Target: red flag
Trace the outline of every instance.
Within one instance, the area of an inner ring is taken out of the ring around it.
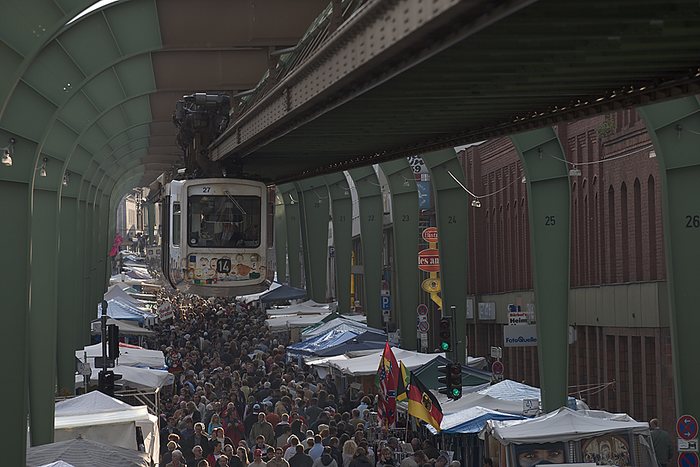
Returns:
[[[382,417],[382,423],[389,427],[394,427],[396,420],[396,401],[397,389],[399,378],[399,366],[391,348],[387,341],[380,362],[378,370],[378,379],[380,391],[380,406],[383,406],[384,417]]]
[[[113,245],[108,255],[111,257],[113,257],[117,255],[119,251],[119,247],[123,241],[123,239],[121,235],[117,233],[114,239]]]

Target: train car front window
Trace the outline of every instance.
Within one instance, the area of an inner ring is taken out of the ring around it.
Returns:
[[[256,248],[260,246],[261,238],[261,198],[257,196],[239,196],[227,195],[223,196],[196,195],[188,197],[188,242],[190,247],[213,248]]]

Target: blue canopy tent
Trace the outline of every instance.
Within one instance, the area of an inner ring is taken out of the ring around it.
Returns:
[[[334,329],[324,334],[316,336],[306,340],[291,345],[287,347],[287,351],[290,356],[301,356],[318,355],[318,352],[328,347],[334,347],[354,338],[357,337],[357,333],[342,329]]]
[[[279,302],[285,302],[291,300],[298,300],[306,298],[307,294],[306,290],[285,285],[283,285],[261,295],[259,299],[261,303],[267,304]]]
[[[316,351],[315,355],[324,357],[331,356],[340,355],[351,352],[355,352],[369,350],[378,350],[383,348],[387,339],[386,334],[373,330],[368,330],[342,342]]]
[[[520,420],[525,418],[524,416],[505,413],[481,407],[472,407],[464,410],[447,415],[445,415],[440,425],[442,434],[477,434],[482,430],[488,420]],[[434,434],[438,433],[431,425],[427,428]]]
[[[124,321],[136,321],[140,324],[143,324],[146,318],[151,317],[155,317],[155,315],[141,310],[129,304],[117,299],[111,299],[106,301],[108,302],[107,315],[111,318]],[[101,317],[101,306],[98,304],[97,311],[97,317]]]

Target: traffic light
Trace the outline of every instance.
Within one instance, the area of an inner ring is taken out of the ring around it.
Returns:
[[[449,364],[448,387],[450,392],[449,396],[455,400],[461,398],[462,394],[462,373],[461,364],[457,363]]]
[[[440,321],[439,332],[440,346],[440,350],[444,352],[449,352],[452,350],[451,325],[451,317],[443,317]]]
[[[103,370],[99,372],[98,379],[98,390],[101,392],[110,396],[114,396],[115,385],[115,381],[121,379],[123,375],[116,374],[110,370]]]
[[[107,330],[108,358],[111,360],[116,360],[119,356],[119,326],[111,324],[107,326]]]
[[[462,397],[462,374],[461,365],[458,363],[449,363],[446,365],[438,366],[438,372],[444,376],[438,376],[438,382],[446,386],[438,388],[439,393],[446,395],[448,398],[456,400]]]
[[[449,363],[446,365],[438,366],[438,372],[442,374],[442,376],[438,376],[438,382],[445,386],[438,389],[439,393],[446,395],[448,398],[456,400],[462,397],[462,374],[461,365],[458,363]]]

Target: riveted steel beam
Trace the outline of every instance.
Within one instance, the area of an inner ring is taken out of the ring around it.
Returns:
[[[534,0],[514,0],[501,2],[495,9],[489,2],[461,2],[453,0],[433,0],[429,7],[421,0],[369,0],[358,13],[338,27],[321,46],[258,101],[247,109],[212,145],[211,159],[217,160],[230,155],[242,157],[328,111],[386,81],[473,33],[530,4]],[[375,68],[372,77],[367,76],[368,69]]]

